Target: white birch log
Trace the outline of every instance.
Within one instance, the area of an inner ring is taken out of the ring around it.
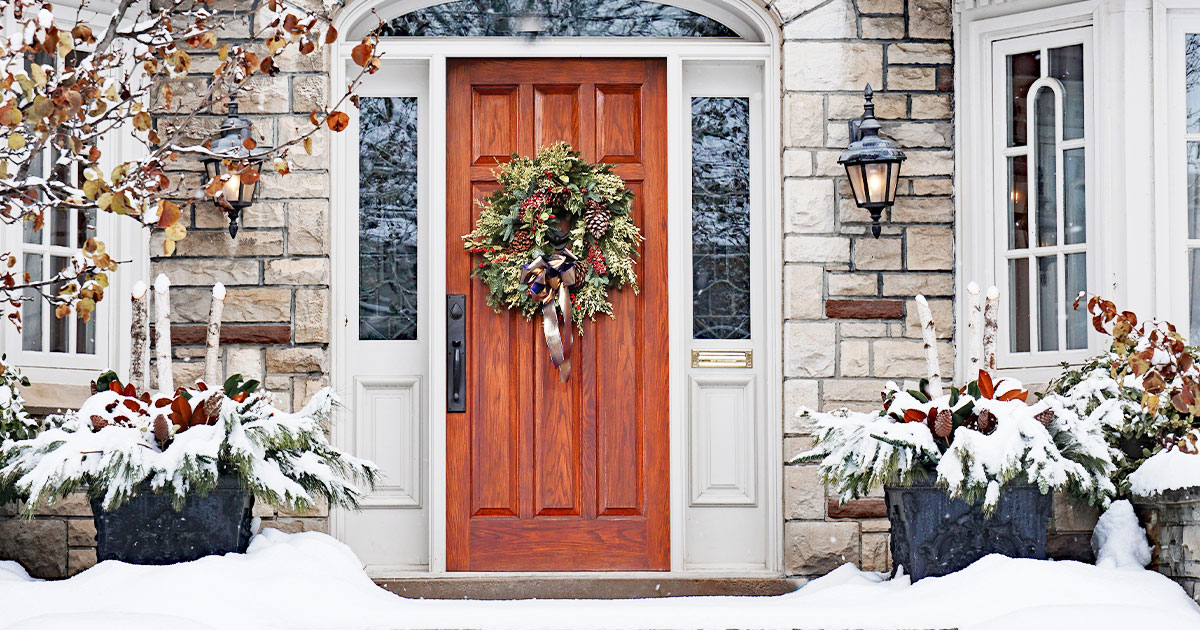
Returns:
[[[134,286],[131,292],[131,349],[129,375],[128,382],[140,391],[146,391],[149,385],[147,375],[149,340],[148,288],[144,282],[138,281]]]
[[[928,394],[931,399],[939,397],[943,394],[942,387],[934,321],[926,298],[919,294],[915,297],[918,311],[918,317],[921,325],[928,377]]]
[[[173,393],[174,389],[171,359],[171,350],[169,280],[165,274],[159,274],[154,282],[156,320],[155,324],[156,330],[155,346],[158,382],[158,388],[160,392]]]
[[[213,286],[207,330],[205,362],[204,382],[211,387],[219,387],[221,383],[220,353],[220,334],[224,300],[226,296],[226,289],[222,283],[218,283]]]
[[[967,320],[968,326],[967,357],[968,379],[974,378],[981,366],[983,348],[982,337],[983,315],[979,286],[973,280],[967,287],[968,304]]]
[[[998,328],[998,313],[1000,293],[997,287],[993,286],[988,289],[984,311],[984,322],[982,343],[983,347],[983,358],[984,368],[990,371],[996,369],[996,348]]]

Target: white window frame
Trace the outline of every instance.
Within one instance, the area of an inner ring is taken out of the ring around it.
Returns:
[[[1089,331],[1087,350],[1009,353],[1007,242],[1007,109],[1004,105],[1007,95],[1004,53],[1044,46],[1050,48],[1077,43],[1085,45],[1085,151],[1087,203],[1087,287],[1094,292],[1112,263],[1093,254],[1105,239],[1103,199],[1095,173],[1100,172],[1105,139],[1101,136],[1096,113],[1103,108],[1095,30],[1098,2],[1081,2],[1045,8],[1045,4],[1011,3],[965,10],[957,16],[959,28],[955,29],[956,71],[956,158],[955,183],[956,315],[959,322],[967,321],[966,286],[973,281],[985,288],[994,285],[1001,290],[1000,330],[997,357],[997,371],[1031,382],[1045,382],[1059,374],[1061,362],[1081,362],[1096,352],[1102,344],[1094,331]],[[956,326],[956,347],[965,347],[965,326]],[[958,353],[957,373],[965,375],[966,353]],[[1031,348],[1036,350],[1036,331],[1031,330]],[[1031,268],[1030,275],[1036,282],[1036,268]],[[1030,308],[1037,308],[1033,293]],[[1035,185],[1032,170],[1028,184]],[[1035,234],[1035,226],[1030,227],[1031,240]],[[1066,287],[1060,278],[1060,293]]]
[[[1187,255],[1189,250],[1200,248],[1200,239],[1189,239],[1187,217],[1187,141],[1200,141],[1200,133],[1186,133],[1186,88],[1184,78],[1184,38],[1187,33],[1200,33],[1200,10],[1193,5],[1160,2],[1156,4],[1155,29],[1156,57],[1155,72],[1166,80],[1157,81],[1156,110],[1165,112],[1165,121],[1158,123],[1157,150],[1159,172],[1167,172],[1167,185],[1158,187],[1155,206],[1158,210],[1156,218],[1160,276],[1166,283],[1158,293],[1158,310],[1161,317],[1176,324],[1180,332],[1187,336],[1191,329],[1189,297],[1190,273]],[[1196,344],[1199,340],[1189,338],[1189,343]]]
[[[96,319],[96,352],[92,354],[23,350],[21,332],[9,322],[0,322],[0,352],[4,353],[7,363],[21,368],[36,388],[26,392],[27,402],[36,407],[68,407],[80,403],[87,394],[86,386],[103,371],[111,369],[121,374],[128,374],[130,358],[120,340],[129,329],[131,306],[128,298],[133,284],[149,275],[149,231],[134,220],[106,212],[97,212],[96,237],[105,243],[106,249],[115,260],[124,261],[115,272],[109,272],[110,283],[93,314]],[[98,147],[101,151],[100,167],[107,170],[142,153],[145,149],[130,133],[130,129],[126,126],[114,130],[100,140]],[[110,3],[102,0],[99,5],[81,12],[71,2],[55,2],[53,8],[56,21],[61,25],[73,24],[77,19],[91,24],[99,35],[107,25],[111,11],[103,13]],[[0,247],[18,257],[18,269],[22,270],[25,247],[21,225],[2,225],[0,229]],[[72,249],[49,246],[50,232],[43,228],[43,245],[36,245],[37,251],[49,256],[48,250],[68,251]],[[7,32],[12,30],[14,19],[10,9],[0,15]],[[75,331],[72,325],[70,340],[75,341]],[[50,390],[38,389],[39,385],[52,386]],[[41,393],[54,394],[42,401]]]
[[[1001,289],[997,362],[1000,369],[1056,366],[1065,361],[1074,363],[1086,360],[1091,354],[1091,342],[1083,349],[1067,350],[1067,314],[1071,308],[1071,300],[1066,294],[1066,254],[1082,253],[1088,257],[1088,287],[1095,287],[1091,263],[1096,260],[1094,240],[1095,213],[1093,209],[1095,172],[1094,129],[1094,64],[1092,60],[1092,28],[1085,26],[1071,29],[1032,34],[992,42],[991,98],[993,115],[991,152],[993,190],[990,206],[994,222],[993,244],[995,266],[991,282]],[[1025,156],[1027,160],[1027,193],[1031,199],[1036,188],[1036,101],[1042,89],[1050,89],[1055,98],[1056,220],[1056,245],[1037,246],[1036,204],[1029,202],[1028,248],[1017,250],[1008,249],[1008,157]],[[1078,45],[1084,46],[1084,137],[1079,139],[1063,140],[1064,93],[1060,82],[1048,77],[1049,49]],[[1007,56],[1035,50],[1041,50],[1041,77],[1030,86],[1027,98],[1027,143],[1021,147],[1008,147],[1007,90]],[[1087,236],[1082,244],[1065,244],[1064,198],[1065,194],[1063,153],[1079,147],[1085,150],[1085,201]],[[1058,259],[1056,284],[1058,295],[1058,350],[1039,350],[1038,304],[1038,259],[1053,255]],[[1018,259],[1029,260],[1029,351],[1018,352],[1011,349],[1011,300],[1009,262]]]

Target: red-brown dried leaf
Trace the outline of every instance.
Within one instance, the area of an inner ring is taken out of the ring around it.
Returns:
[[[98,431],[109,425],[109,421],[103,417],[98,415],[92,415],[90,419],[94,431]]]
[[[986,371],[981,369],[979,372],[978,380],[978,384],[981,395],[983,398],[990,399],[993,397],[995,389],[991,376]]]
[[[921,411],[917,409],[907,409],[904,413],[904,422],[920,422],[925,420],[925,414]]]

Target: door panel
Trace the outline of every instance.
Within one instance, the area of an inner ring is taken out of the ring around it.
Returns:
[[[666,238],[665,70],[663,60],[611,59],[599,60],[525,59],[517,60],[454,60],[448,63],[447,198],[447,291],[468,296],[466,353],[467,413],[447,415],[447,569],[454,570],[665,570],[669,568]],[[486,304],[486,285],[469,277],[473,262],[458,238],[471,230],[480,210],[473,202],[497,188],[492,170],[511,154],[532,155],[539,147],[561,140],[569,141],[587,160],[614,163],[636,195],[632,211],[646,238],[638,264],[641,295],[626,289],[611,294],[616,316],[587,323],[572,351],[572,380],[561,384],[550,362],[539,323],[508,312],[497,314]]]

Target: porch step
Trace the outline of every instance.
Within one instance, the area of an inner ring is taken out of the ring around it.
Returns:
[[[792,592],[799,587],[800,582],[783,578],[576,577],[415,577],[375,580],[378,585],[402,597],[428,599],[468,599],[491,600],[544,599],[621,599],[696,596],[773,596]]]

